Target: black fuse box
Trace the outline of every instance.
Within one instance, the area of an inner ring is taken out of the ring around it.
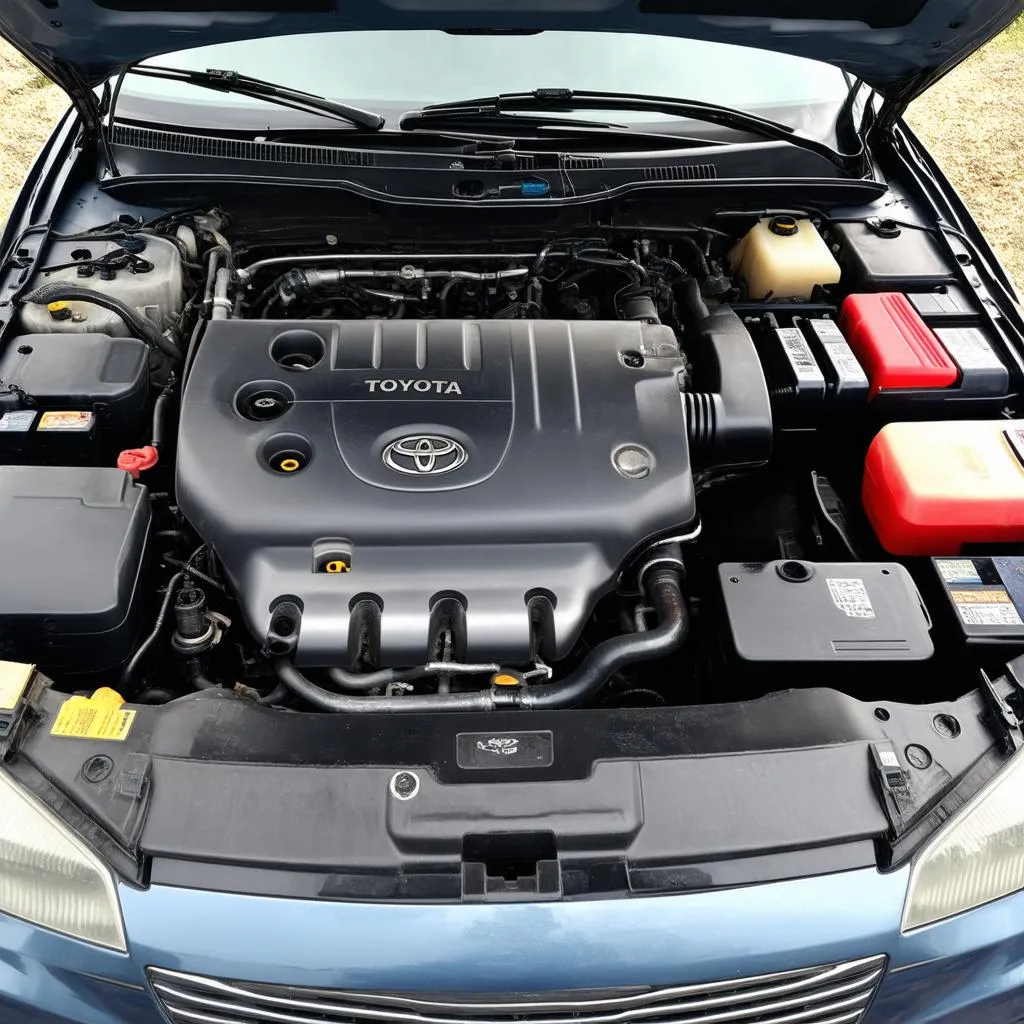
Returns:
[[[0,659],[37,664],[45,670],[67,673],[87,673],[110,669],[124,662],[132,651],[142,625],[139,584],[150,528],[150,503],[147,488],[134,485],[128,473],[110,468],[72,467],[0,466],[0,598]]]
[[[870,380],[836,322],[825,317],[809,318],[769,313],[757,322],[758,347],[770,393],[774,415],[778,424],[785,428],[807,428],[846,414],[850,406],[867,404]]]
[[[766,563],[726,563],[719,566],[719,577],[733,649],[739,660],[749,663],[830,663],[874,661],[899,662],[927,660],[933,653],[929,620],[911,575],[898,563],[818,563],[794,560],[783,560]]]
[[[144,441],[149,378],[147,345],[134,338],[115,338],[99,334],[39,334],[14,338],[0,359],[0,410],[0,459],[5,462],[61,464],[100,464],[112,461],[118,451]]]
[[[945,257],[928,231],[907,227],[880,218],[872,221],[836,223],[830,228],[833,239],[839,246],[838,258],[842,269],[842,281],[847,290],[864,292],[918,290],[954,280],[954,266],[951,260]]]
[[[834,320],[819,318],[812,318],[802,322],[808,336],[817,352],[826,380],[827,391],[830,396],[842,403],[862,403],[867,401],[869,390],[869,381],[865,371]]]

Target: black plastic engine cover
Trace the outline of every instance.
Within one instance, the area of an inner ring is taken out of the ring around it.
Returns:
[[[547,595],[554,607],[554,658],[569,652],[596,600],[613,586],[620,568],[643,544],[687,529],[696,516],[681,392],[683,361],[667,327],[623,322],[507,321],[227,321],[210,322],[188,379],[182,405],[177,468],[179,505],[196,530],[213,547],[242,602],[250,629],[262,639],[279,599],[297,600],[302,612],[296,660],[299,665],[345,665],[356,656],[359,637],[349,631],[350,608],[368,595],[380,606],[380,660],[387,665],[419,664],[432,659],[431,608],[453,595],[465,608],[464,636],[457,655],[475,661],[524,661],[531,655],[530,598]]]

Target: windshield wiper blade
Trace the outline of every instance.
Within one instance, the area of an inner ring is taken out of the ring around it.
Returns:
[[[496,133],[507,138],[537,137],[543,135],[586,137],[598,140],[609,137],[622,138],[664,146],[670,144],[680,148],[718,146],[719,142],[668,133],[638,130],[625,124],[555,116],[534,116],[503,112],[455,110],[449,119],[447,110],[434,111],[430,108],[405,114],[399,123],[401,130],[410,131],[421,129],[440,133],[492,135]]]
[[[783,141],[818,155],[844,170],[849,170],[850,161],[859,157],[860,153],[849,155],[838,153],[823,142],[796,133],[790,126],[740,110],[700,101],[645,95],[559,89],[538,89],[531,92],[502,94],[488,97],[434,104],[404,115],[398,125],[404,129],[430,127],[442,123],[472,122],[487,118],[516,119],[516,112],[598,110],[644,111],[668,114],[715,124],[771,140]]]
[[[378,114],[320,96],[228,70],[212,69],[204,71],[149,65],[131,67],[129,74],[184,82],[190,85],[261,99],[269,103],[309,113],[316,113],[346,121],[362,129],[378,131],[385,125],[385,118]]]

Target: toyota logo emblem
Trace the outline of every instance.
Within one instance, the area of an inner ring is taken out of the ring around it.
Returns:
[[[449,473],[463,466],[468,461],[468,455],[463,445],[451,438],[437,435],[410,435],[394,441],[385,448],[382,457],[386,466],[396,472],[409,475],[429,476]]]

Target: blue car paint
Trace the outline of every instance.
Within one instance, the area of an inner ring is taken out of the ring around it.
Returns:
[[[151,964],[200,974],[319,987],[469,991],[519,991],[634,984],[684,984],[794,968],[886,952],[891,966],[865,1024],[1011,1024],[1024,1014],[1024,892],[905,936],[898,931],[909,871],[886,874],[865,870],[723,891],[650,898],[507,905],[378,905],[277,899],[161,887],[120,890],[130,949],[129,956],[95,948],[0,915],[0,1021],[7,1024],[155,1024],[163,1020],[146,986],[144,967]]]

